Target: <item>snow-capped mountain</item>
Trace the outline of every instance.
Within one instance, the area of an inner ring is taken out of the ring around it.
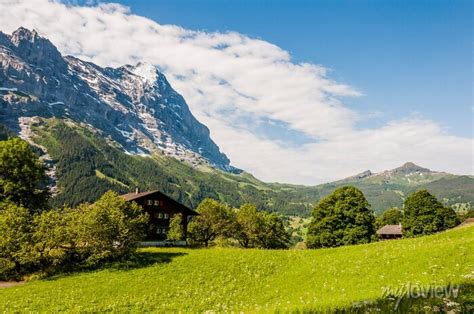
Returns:
[[[131,154],[149,154],[153,152],[161,152],[192,164],[204,162],[221,169],[233,171],[229,160],[212,140],[208,128],[197,120],[192,114],[183,97],[172,88],[164,75],[151,64],[141,63],[114,68],[104,68],[71,56],[63,56],[49,40],[38,35],[37,31],[20,28],[10,35],[0,32],[0,114],[1,122],[19,133],[26,128],[30,117],[55,117],[80,123],[100,132],[122,146],[123,150]]]

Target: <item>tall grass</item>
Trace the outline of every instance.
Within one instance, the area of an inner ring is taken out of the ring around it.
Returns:
[[[0,311],[138,311],[181,311],[185,312],[218,311],[270,312],[279,311],[302,311],[327,310],[347,307],[365,300],[376,300],[381,298],[384,290],[388,287],[393,289],[408,284],[426,287],[471,282],[474,275],[474,226],[467,226],[432,236],[331,249],[311,250],[289,250],[199,249],[164,249],[149,248],[141,250],[139,260],[120,264],[101,270],[70,275],[48,280],[34,281],[22,286],[0,290]]]

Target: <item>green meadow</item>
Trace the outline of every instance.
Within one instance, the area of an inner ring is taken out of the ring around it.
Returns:
[[[474,226],[470,225],[431,236],[328,249],[310,250],[266,250],[223,248],[200,249],[154,248],[141,249],[135,259],[98,270],[59,276],[51,279],[31,281],[24,285],[0,290],[0,312],[57,311],[137,311],[174,311],[191,312],[214,311],[218,312],[231,311],[256,312],[331,310],[348,307],[357,302],[381,299],[385,288],[397,289],[407,284],[420,287],[439,287],[451,284],[471,284],[474,277]]]

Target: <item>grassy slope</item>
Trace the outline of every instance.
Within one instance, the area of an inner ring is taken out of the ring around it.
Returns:
[[[396,288],[408,283],[426,286],[466,282],[474,277],[474,226],[470,225],[433,236],[330,249],[277,251],[228,249],[144,249],[142,254],[148,261],[140,267],[126,270],[117,268],[78,274],[57,279],[32,282],[22,286],[0,290],[0,311],[31,310],[49,311],[80,310],[96,311],[115,310],[194,311],[217,310],[271,311],[278,310],[315,309],[323,310],[350,305],[354,302],[380,298],[384,287]]]

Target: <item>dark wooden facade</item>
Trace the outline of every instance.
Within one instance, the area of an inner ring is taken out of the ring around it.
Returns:
[[[183,217],[183,229],[186,233],[188,221],[194,216],[198,215],[196,212],[159,191],[155,190],[155,191],[129,193],[121,196],[128,201],[134,201],[144,209],[150,216],[149,226],[146,241],[162,241],[166,240],[169,228],[170,220],[173,216],[180,213]]]

